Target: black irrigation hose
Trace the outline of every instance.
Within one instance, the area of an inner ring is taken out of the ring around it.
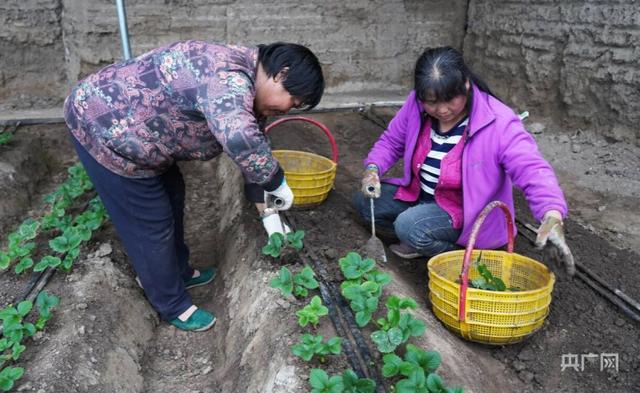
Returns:
[[[376,391],[379,393],[385,393],[388,391],[386,382],[381,379],[380,374],[372,359],[370,350],[364,339],[361,332],[356,323],[352,312],[348,305],[336,287],[332,282],[328,282],[326,278],[329,277],[324,261],[319,257],[309,245],[305,245],[305,250],[311,258],[311,260],[303,253],[298,253],[307,265],[313,264],[321,289],[321,296],[323,293],[322,288],[324,285],[329,292],[325,294],[333,309],[334,304],[338,305],[339,314],[347,325],[349,329],[350,337],[346,334],[344,327],[338,320],[331,319],[338,333],[348,341],[352,338],[355,342],[357,350],[357,356],[350,356],[347,354],[349,361],[359,376],[373,379],[376,384]],[[291,214],[284,212],[283,214],[286,220],[290,222],[292,229],[296,223]],[[330,301],[331,297],[335,301]],[[363,367],[367,372],[363,372]],[[358,365],[362,362],[362,366]]]
[[[640,315],[632,308],[628,306],[630,305],[635,308],[638,302],[632,299],[622,292],[616,289],[612,289],[609,285],[600,278],[591,273],[588,269],[577,262],[575,262],[577,270],[575,275],[591,288],[616,306],[628,317],[637,322],[640,322]],[[523,228],[535,233],[535,228],[529,224],[517,219],[516,218],[516,223]],[[522,230],[517,233],[524,237],[533,244],[535,244],[535,239]]]

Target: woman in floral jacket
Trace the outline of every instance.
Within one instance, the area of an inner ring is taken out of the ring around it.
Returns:
[[[215,322],[214,315],[193,305],[186,289],[213,281],[214,268],[195,270],[189,266],[189,252],[183,237],[184,182],[176,162],[183,160],[209,160],[224,152],[240,167],[255,203],[262,202],[264,192],[285,200],[284,210],[291,206],[293,195],[285,180],[283,171],[274,157],[261,126],[266,116],[285,114],[293,107],[309,109],[317,105],[323,93],[324,80],[318,58],[307,48],[297,44],[277,43],[254,48],[216,44],[200,41],[183,41],[156,49],[132,59],[105,67],[76,84],[65,102],[64,114],[78,154],[108,212],[150,302],[163,318],[180,329],[197,331],[209,329]],[[278,215],[272,215],[264,225],[269,235],[281,227]]]

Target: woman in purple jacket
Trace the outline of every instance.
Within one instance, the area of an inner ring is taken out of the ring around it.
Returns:
[[[278,162],[273,156],[262,127],[266,116],[286,113],[294,107],[311,108],[318,104],[323,93],[324,79],[318,59],[307,47],[285,43],[245,47],[191,40],[173,43],[126,61],[108,66],[87,77],[75,86],[65,103],[65,116],[78,155],[105,206],[149,301],[165,320],[182,330],[201,331],[210,328],[216,322],[213,314],[195,306],[186,289],[211,282],[216,274],[213,268],[197,270],[190,267],[188,246],[184,243],[183,222],[185,183],[176,162],[183,160],[209,160],[225,152],[237,165],[245,178],[247,197],[263,210],[265,193],[281,198],[285,210],[292,204],[293,196]],[[262,218],[268,235],[284,230],[276,213]]]
[[[514,214],[512,189],[513,183],[523,190],[534,217],[542,223],[538,231],[537,246],[543,247],[549,242],[556,247],[570,276],[574,273],[573,258],[564,238],[562,221],[567,213],[567,205],[552,168],[541,155],[534,140],[524,127],[518,116],[492,94],[485,84],[469,70],[459,52],[449,46],[425,50],[416,63],[414,89],[380,138],[374,145],[364,162],[366,168],[362,181],[362,193],[356,194],[355,203],[365,221],[371,221],[368,198],[375,198],[376,227],[390,237],[397,237],[401,242],[390,246],[391,251],[403,258],[428,257],[466,245],[469,239],[471,228],[479,212],[492,200],[502,200]],[[475,244],[479,248],[498,248],[507,243],[504,215],[495,209],[487,218]],[[400,159],[404,160],[403,178],[379,179]]]

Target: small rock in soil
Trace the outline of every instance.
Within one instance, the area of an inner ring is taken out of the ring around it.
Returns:
[[[568,143],[570,140],[569,136],[565,135],[560,135],[558,138],[558,142],[561,143]]]
[[[17,390],[18,391],[23,391],[30,390],[32,389],[32,385],[31,382],[28,382],[20,386]]]
[[[528,383],[532,382],[534,378],[535,375],[531,372],[527,371],[523,371],[519,373],[518,376],[523,382]]]
[[[576,143],[572,143],[571,149],[573,153],[577,153],[576,154],[581,152],[581,147],[580,145]]]
[[[517,360],[513,362],[512,365],[517,371],[521,371],[526,369],[526,364],[518,360]]]
[[[574,306],[575,309],[579,311],[586,311],[587,307],[585,304],[581,303],[575,303]]]
[[[531,349],[527,348],[525,348],[518,354],[517,358],[522,361],[530,361],[535,359],[535,355],[533,351]]]
[[[87,309],[88,305],[85,303],[79,303],[77,304],[76,305],[76,309],[81,310]]]
[[[614,325],[621,327],[625,325],[625,321],[621,318],[617,318],[614,323],[616,324]]]
[[[205,375],[211,372],[212,371],[212,367],[210,366],[208,366],[202,370],[201,375]]]
[[[325,257],[331,260],[336,259],[338,255],[338,253],[336,249],[332,248],[327,248],[324,252]]]
[[[95,253],[95,256],[98,257],[103,257],[111,254],[112,252],[112,248],[110,244],[108,243],[103,243]]]
[[[82,325],[78,328],[78,334],[83,335],[85,334],[85,327],[86,326]]]

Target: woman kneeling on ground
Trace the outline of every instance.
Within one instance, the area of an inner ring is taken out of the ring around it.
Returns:
[[[255,48],[214,44],[201,41],[183,41],[153,50],[136,58],[106,67],[76,84],[65,103],[65,116],[78,155],[105,206],[149,301],[162,318],[181,330],[202,331],[214,326],[214,314],[194,306],[186,289],[211,282],[216,274],[213,268],[194,270],[189,263],[189,250],[184,242],[183,223],[185,184],[176,162],[183,160],[209,160],[224,152],[239,166],[245,179],[247,197],[263,210],[265,192],[284,201],[283,210],[289,209],[293,201],[293,195],[285,179],[283,170],[273,156],[262,126],[266,116],[284,114],[294,107],[310,109],[319,103],[324,89],[324,80],[318,58],[307,48],[296,44],[276,43]],[[262,220],[268,235],[283,231],[279,215],[272,214]]]
[[[449,47],[427,49],[416,62],[414,89],[367,156],[361,191],[355,198],[355,204],[361,216],[370,223],[369,198],[375,198],[375,221],[383,236],[400,239],[399,243],[390,246],[391,251],[403,258],[429,257],[467,245],[473,223],[482,209],[493,200],[503,201],[514,214],[512,184],[522,189],[534,217],[541,222],[536,244],[543,248],[548,242],[557,248],[553,251],[571,276],[574,272],[573,258],[564,238],[562,219],[567,215],[567,205],[553,170],[541,155],[534,140],[524,127],[518,116],[491,93],[486,84],[471,72],[458,51]],[[476,241],[476,247],[483,249],[496,249],[506,244],[507,237],[503,214],[494,210],[486,219]],[[384,178],[381,186],[380,179],[401,157],[404,161],[403,178]]]

